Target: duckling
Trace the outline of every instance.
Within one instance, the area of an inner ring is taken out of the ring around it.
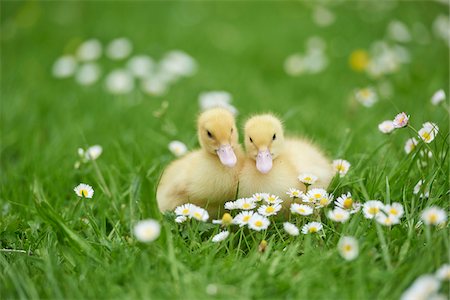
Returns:
[[[197,119],[197,133],[201,149],[188,153],[183,157],[171,163],[164,171],[157,189],[157,202],[161,212],[172,210],[176,207],[185,203],[192,203],[207,209],[211,216],[216,216],[224,202],[235,199],[237,193],[239,172],[243,162],[244,154],[241,147],[238,143],[238,134],[234,117],[228,110],[221,108],[215,108],[203,112]]]
[[[285,138],[284,133],[283,126],[280,120],[271,114],[253,116],[245,124],[245,146],[247,155],[239,177],[239,197],[249,197],[253,194],[259,192],[265,192],[277,195],[285,201],[285,205],[290,204],[290,199],[285,193],[291,188],[296,188],[305,191],[305,185],[298,180],[298,176],[302,173],[311,173],[319,178],[313,186],[327,188],[334,174],[330,162],[318,147],[306,140],[299,138]]]

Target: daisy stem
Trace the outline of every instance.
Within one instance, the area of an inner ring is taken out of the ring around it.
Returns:
[[[429,245],[431,245],[431,232],[430,227],[429,225],[425,225],[425,231],[427,243]]]
[[[72,219],[74,218],[78,218],[78,214],[81,201],[82,197],[78,197],[78,199],[72,212]]]
[[[380,241],[383,257],[384,260],[388,269],[388,270],[392,270],[392,265],[388,247],[384,234],[383,230],[379,224],[377,223],[375,223],[377,230],[378,237]]]

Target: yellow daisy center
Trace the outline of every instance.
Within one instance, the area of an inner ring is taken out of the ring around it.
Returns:
[[[361,97],[362,95],[365,99],[366,98],[370,96],[370,93],[368,89],[364,89],[362,90],[361,91]]]
[[[242,209],[246,209],[250,208],[250,204],[248,203],[244,203],[242,207],[244,208]]]
[[[271,213],[275,211],[274,207],[272,206],[268,206],[266,209],[266,213]]]
[[[430,223],[436,223],[437,221],[437,215],[435,213],[431,213],[429,217]]]
[[[188,214],[189,213],[189,209],[186,208],[182,210],[182,214]]]
[[[316,233],[318,231],[316,227],[310,227],[309,230],[310,233]]]
[[[322,198],[320,201],[320,205],[325,206],[329,204],[329,202],[327,198]]]
[[[313,179],[310,177],[306,177],[305,176],[304,181],[310,181]]]
[[[389,212],[391,213],[389,214],[395,215],[399,214],[398,213],[397,209],[393,208],[391,208]]]
[[[366,50],[359,49],[352,52],[350,57],[350,61],[349,62],[352,69],[356,71],[360,72],[366,69],[366,68],[369,63],[369,56]]]
[[[199,213],[197,212],[193,214],[195,215],[194,216],[199,219],[203,216]]]
[[[431,138],[431,136],[429,132],[423,132],[422,134],[422,138],[426,141],[430,140]]]
[[[315,196],[314,197],[318,199],[322,197],[323,196],[319,193],[317,193],[313,195]]]
[[[305,209],[304,208],[300,208],[297,210],[301,213],[305,213]]]
[[[231,215],[229,213],[225,213],[222,218],[222,222],[225,224],[229,224],[231,223],[233,219]]]
[[[259,220],[257,220],[254,224],[255,226],[260,227],[263,225],[263,222]]]
[[[87,197],[88,195],[88,191],[86,189],[82,189],[80,192],[83,197]]]
[[[379,212],[379,208],[377,207],[370,207],[368,210],[369,214],[375,215],[376,214]]]
[[[339,165],[337,165],[337,170],[341,172],[345,171],[345,167],[341,164]]]
[[[243,217],[243,221],[246,222],[248,222],[250,218],[250,215],[247,215]]]
[[[347,252],[351,251],[352,250],[352,246],[348,244],[346,244],[343,248],[344,251]]]
[[[292,195],[297,196],[300,194],[296,191],[295,190],[292,194]]]
[[[343,204],[344,208],[349,209],[352,207],[353,202],[352,198],[346,198],[343,202]]]

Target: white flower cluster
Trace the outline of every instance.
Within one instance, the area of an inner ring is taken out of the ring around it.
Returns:
[[[428,299],[447,299],[447,295],[439,293],[440,288],[442,283],[449,282],[450,280],[450,264],[444,264],[437,270],[435,274],[425,274],[418,277],[412,284],[409,288],[404,291],[400,299],[403,300]]]
[[[97,159],[102,153],[103,152],[103,148],[99,145],[95,145],[87,148],[86,150],[82,148],[78,148],[78,152],[79,160],[75,162],[74,168],[77,169],[83,164]]]
[[[204,209],[196,205],[189,203],[176,207],[175,212],[177,216],[175,220],[178,223],[182,223],[188,220],[189,219],[193,218],[199,221],[205,222],[209,219],[209,215],[207,211]]]
[[[328,64],[328,59],[325,53],[326,46],[326,42],[320,37],[315,36],[308,39],[307,44],[306,54],[296,53],[289,55],[286,59],[284,63],[284,69],[287,74],[291,76],[299,76],[305,74],[316,74],[321,72],[327,68]]]
[[[232,100],[232,95],[225,91],[208,91],[200,93],[198,101],[201,111],[203,111],[214,108],[219,107],[224,108],[231,112],[235,117],[238,113],[238,110],[231,104]]]

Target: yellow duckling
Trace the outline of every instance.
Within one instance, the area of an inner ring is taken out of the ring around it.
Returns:
[[[311,187],[318,187],[327,188],[334,174],[330,161],[326,157],[319,148],[308,141],[298,138],[285,138],[282,124],[280,120],[270,114],[253,116],[245,123],[245,144],[247,156],[239,176],[239,197],[249,197],[253,194],[259,192],[265,192],[277,195],[289,203],[289,198],[286,193],[291,188],[296,188],[305,191],[305,185],[298,180],[298,176],[303,173],[311,173],[319,178]]]
[[[204,112],[198,117],[197,126],[198,137],[201,149],[189,153],[183,157],[171,163],[164,172],[157,189],[157,200],[160,211],[169,211],[185,203],[192,203],[207,209],[211,216],[215,216],[225,202],[235,198],[237,192],[239,171],[243,163],[244,154],[238,142],[238,134],[234,117],[228,110],[221,108],[215,108]]]

